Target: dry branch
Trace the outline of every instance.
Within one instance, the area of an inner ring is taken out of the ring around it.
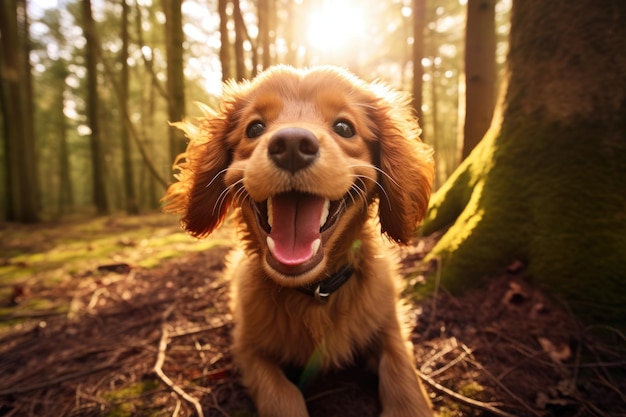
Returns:
[[[187,393],[179,386],[174,383],[164,372],[162,368],[165,361],[167,348],[168,344],[169,334],[165,323],[166,319],[174,308],[173,304],[164,314],[164,318],[162,328],[162,332],[158,347],[158,353],[156,362],[154,366],[154,371],[164,383],[168,385],[172,390],[182,398],[194,406],[198,417],[204,417],[203,411],[199,400]]]
[[[489,404],[466,397],[451,390],[438,383],[433,379],[419,371],[417,371],[419,377],[430,386],[437,391],[449,397],[455,401],[479,410],[488,411],[496,415],[504,417],[518,417],[514,415],[501,410]]]

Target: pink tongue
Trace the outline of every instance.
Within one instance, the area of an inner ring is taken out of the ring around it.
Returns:
[[[325,200],[322,198],[307,194],[299,193],[283,193],[272,198],[272,212],[273,222],[270,235],[275,244],[272,253],[276,260],[285,265],[299,265],[312,258],[314,254],[312,247],[313,242],[320,237],[320,221]]]

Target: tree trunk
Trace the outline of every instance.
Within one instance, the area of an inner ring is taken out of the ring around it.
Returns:
[[[122,158],[125,207],[127,213],[133,215],[139,213],[139,209],[135,189],[132,155],[128,130],[122,120],[121,138]],[[120,98],[120,104],[126,108],[123,114],[128,114],[129,86],[129,71],[128,60],[129,32],[128,34],[130,8],[126,0],[122,0],[122,17],[121,28],[122,48],[120,52],[121,75]]]
[[[465,95],[466,99],[465,112],[464,138],[462,154],[464,160],[480,141],[490,126],[494,111],[496,96],[496,42],[495,19],[495,6],[496,0],[468,0],[467,9],[466,39],[465,52],[465,80],[466,84]]]
[[[285,8],[286,6],[286,15],[290,17],[285,23],[285,30],[284,38],[286,41],[286,45],[287,49],[284,58],[284,62],[288,65],[297,66],[297,46],[295,45],[296,33],[299,28],[298,20],[292,17],[296,15],[299,6],[295,4],[295,0],[286,0]]]
[[[271,64],[271,59],[270,48],[271,42],[270,38],[271,24],[271,15],[270,0],[259,0],[258,5],[258,28],[257,49],[260,53],[261,59],[261,66],[263,70],[268,68]],[[256,67],[253,72],[253,76],[256,75]]]
[[[442,136],[439,132],[439,109],[438,84],[439,72],[437,66],[435,57],[433,57],[431,63],[430,70],[431,68],[431,76],[430,85],[431,89],[432,125],[432,129],[431,131],[432,137],[429,142],[432,146],[435,153],[438,153],[440,148],[440,144],[442,140]],[[434,189],[438,189],[440,187],[442,180],[442,176],[439,165],[436,169],[434,181]]]
[[[83,29],[86,40],[86,48],[87,88],[88,92],[87,103],[87,117],[89,126],[91,130],[91,137],[90,141],[93,173],[93,202],[99,215],[103,215],[108,214],[109,210],[105,178],[105,161],[102,144],[99,110],[97,62],[97,43],[95,23],[93,19],[91,4],[91,0],[86,0],[82,2],[83,10]]]
[[[423,233],[427,234],[451,225],[428,257],[442,259],[442,283],[451,290],[460,290],[472,286],[482,277],[498,272],[515,261],[523,261],[529,278],[566,298],[572,308],[590,320],[601,320],[623,325],[626,319],[626,293],[623,288],[626,268],[626,73],[626,2],[611,2],[609,6],[599,8],[594,0],[567,1],[518,0],[513,2],[509,63],[510,76],[502,120],[494,124],[483,140],[432,200]]]
[[[0,50],[2,58],[0,62],[1,104],[4,119],[5,151],[5,165],[7,184],[7,220],[27,223],[38,222],[39,200],[39,188],[37,180],[37,172],[33,115],[31,68],[29,58],[29,47],[27,9],[24,1],[7,0],[2,2],[0,17]]]
[[[231,55],[231,49],[228,26],[228,16],[226,11],[228,2],[228,0],[218,0],[218,11],[220,19],[220,40],[221,42],[219,55],[222,68],[222,81],[224,82],[232,78]]]
[[[181,121],[185,114],[184,70],[183,57],[183,46],[184,38],[182,20],[182,0],[163,0],[163,8],[166,18],[165,31],[167,64],[168,117],[170,122],[176,122]],[[177,128],[170,126],[169,130],[170,146],[170,155],[172,162],[177,155],[184,152],[186,148],[186,141],[183,133]]]
[[[413,72],[413,86],[412,90],[413,106],[420,121],[423,119],[422,102],[423,90],[423,81],[424,71],[422,63],[424,56],[424,37],[426,5],[426,0],[413,0],[413,41],[412,50]]]
[[[58,173],[59,179],[58,185],[59,205],[59,217],[64,215],[71,211],[74,204],[74,199],[73,186],[71,178],[70,155],[67,133],[67,121],[64,112],[65,102],[64,98],[66,86],[64,81],[69,73],[66,62],[58,62],[52,65],[56,66],[55,73],[55,87],[56,119],[55,128],[59,144],[58,159],[58,165],[59,169]]]
[[[138,1],[136,2],[135,13],[135,22],[137,37],[137,44],[142,47],[140,48],[145,67],[151,78],[152,84],[164,99],[168,101],[168,96],[166,91],[159,81],[157,74],[155,72],[153,64],[153,54],[151,48],[149,56],[144,52],[144,48],[148,48],[147,43],[144,42],[143,35],[142,8]]]
[[[233,18],[235,30],[235,41],[234,45],[235,55],[235,60],[236,78],[238,81],[243,80],[246,76],[244,43],[246,30],[241,11],[239,0],[232,0],[233,8]]]

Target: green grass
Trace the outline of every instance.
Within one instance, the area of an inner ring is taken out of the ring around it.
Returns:
[[[0,318],[15,315],[22,311],[36,311],[53,310],[64,307],[58,305],[58,300],[31,299],[16,306],[12,305],[12,299],[16,286],[36,287],[40,290],[64,283],[71,285],[84,277],[96,274],[98,266],[110,264],[125,263],[134,268],[150,269],[159,266],[163,261],[183,256],[187,254],[219,247],[232,247],[232,240],[228,238],[232,229],[227,226],[208,239],[198,240],[181,231],[177,217],[161,214],[138,216],[112,216],[79,221],[33,225],[3,225],[0,246]]]

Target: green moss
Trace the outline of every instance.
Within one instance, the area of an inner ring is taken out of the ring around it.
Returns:
[[[602,126],[578,122],[575,126],[510,124],[495,138],[482,143],[441,191],[434,196],[423,230],[428,233],[447,225],[452,224],[426,259],[440,258],[442,263],[442,285],[456,293],[480,283],[484,277],[497,273],[516,259],[528,263],[528,273],[536,283],[565,298],[580,315],[589,320],[606,320],[623,325],[626,321],[626,293],[623,282],[626,257],[626,140],[611,138],[615,134]],[[611,145],[604,148],[589,137],[604,138]]]
[[[232,241],[221,237],[231,233],[230,229],[204,240],[198,240],[190,237],[180,229],[175,217],[156,214],[133,217],[108,217],[85,221],[44,225],[22,226],[17,225],[4,229],[0,245],[2,259],[6,260],[0,268],[0,305],[9,305],[15,283],[38,289],[52,288],[62,282],[71,285],[71,279],[97,273],[97,266],[115,263],[127,263],[134,267],[151,268],[158,266],[165,260],[183,256],[188,253],[232,246]],[[68,308],[59,304],[69,300],[44,300],[34,298],[27,302],[1,310],[0,315],[10,316],[23,311]],[[35,290],[32,297],[36,297]]]
[[[468,398],[476,399],[478,400],[482,400],[481,395],[484,390],[483,386],[474,381],[473,381],[464,385],[459,388],[458,393]]]
[[[123,417],[142,416],[146,417],[167,415],[157,409],[150,407],[149,400],[149,393],[160,388],[160,381],[153,379],[149,379],[109,392],[104,395],[105,400],[115,405],[105,413],[106,417]]]

